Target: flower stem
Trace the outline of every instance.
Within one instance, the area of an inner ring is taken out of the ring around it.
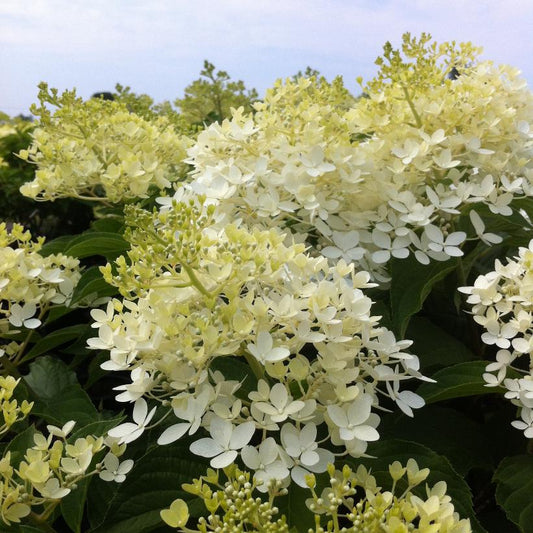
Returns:
[[[265,372],[264,368],[258,360],[249,353],[245,351],[244,353],[244,357],[251,369],[255,376],[258,380],[264,378],[264,374]]]
[[[46,509],[41,516],[32,511],[29,516],[30,519],[34,526],[40,530],[45,533],[57,533],[57,531],[46,521],[48,517],[43,515],[49,514]]]
[[[410,96],[406,86],[402,84],[402,89],[407,103],[408,103],[409,107],[411,110],[415,119],[416,124],[418,128],[421,128],[423,124],[422,123],[420,116],[418,113]]]

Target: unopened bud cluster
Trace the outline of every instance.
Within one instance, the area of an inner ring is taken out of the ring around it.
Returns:
[[[470,521],[459,517],[446,491],[446,482],[439,482],[432,487],[426,485],[425,496],[415,495],[415,489],[425,481],[430,472],[428,468],[420,469],[414,460],[410,459],[404,467],[397,461],[390,465],[389,470],[392,480],[391,490],[384,490],[376,485],[376,480],[364,466],[360,465],[355,472],[346,465],[339,472],[332,464],[328,464],[329,484],[319,494],[315,493],[315,476],[308,476],[307,486],[313,496],[306,500],[306,505],[315,522],[315,528],[309,529],[307,533],[471,533]],[[204,533],[208,531],[230,533],[248,531],[285,533],[289,531],[284,516],[276,520],[277,510],[274,499],[287,493],[278,483],[271,482],[267,487],[268,501],[253,493],[257,487],[250,474],[232,466],[223,470],[227,480],[221,485],[218,472],[210,470],[207,475],[182,486],[184,490],[202,499],[209,513],[208,518],[200,518],[193,529],[187,505],[183,500],[175,500],[169,508],[162,511],[161,516],[168,525],[181,531]],[[305,516],[300,516],[301,522],[308,521]]]
[[[426,480],[430,472],[427,468],[419,469],[418,464],[410,458],[404,468],[397,460],[388,467],[392,481],[391,490],[384,490],[376,485],[376,480],[364,466],[360,465],[355,472],[346,465],[339,471],[329,464],[328,471],[330,476],[329,485],[319,495],[315,492],[312,479],[308,485],[313,495],[306,502],[308,507],[316,516],[316,529],[310,529],[309,533],[343,532],[354,533],[472,533],[469,520],[460,518],[454,509],[451,499],[446,493],[446,483],[439,482],[431,488],[426,485],[426,497],[415,495],[415,488]],[[403,492],[399,494],[398,485],[402,487]]]
[[[277,518],[279,511],[274,505],[274,500],[277,496],[287,493],[276,483],[270,483],[268,488],[269,499],[265,501],[256,492],[257,484],[252,478],[251,474],[232,466],[224,469],[224,474],[227,479],[222,486],[219,481],[219,473],[209,469],[207,475],[194,480],[192,484],[185,484],[181,487],[186,491],[202,499],[209,515],[199,519],[195,529],[184,528],[189,520],[189,515],[186,503],[182,500],[177,500],[173,502],[170,508],[162,511],[161,516],[167,524],[182,531],[229,533],[240,533],[244,531],[254,531],[268,533],[288,533],[289,529],[284,516]]]

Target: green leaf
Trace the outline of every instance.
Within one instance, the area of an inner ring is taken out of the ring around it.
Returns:
[[[453,409],[434,405],[430,405],[416,410],[413,418],[395,413],[388,414],[382,417],[379,432],[382,439],[393,438],[403,439],[419,443],[444,456],[449,460],[455,471],[462,475],[466,475],[473,468],[492,470],[494,462],[491,453],[491,447],[487,445],[487,436],[482,425],[469,418],[462,413]]]
[[[74,533],[81,533],[81,530],[88,490],[92,478],[86,478],[77,483],[76,489],[71,491],[71,493],[61,500],[60,508],[63,518],[67,524]]]
[[[93,302],[96,298],[111,296],[117,294],[117,289],[105,282],[101,273],[98,267],[89,267],[82,275],[75,289],[69,306],[74,306],[84,299],[88,299]]]
[[[42,247],[39,253],[45,257],[53,254],[64,253],[66,249],[75,237],[76,236],[70,235],[66,235],[57,238],[51,241],[45,243]]]
[[[114,498],[122,485],[112,482],[106,482],[98,478],[95,478],[89,487],[87,512],[89,523],[91,527],[90,531],[99,526],[104,522],[106,514]]]
[[[533,457],[530,455],[520,455],[518,456],[506,457],[499,465],[492,480],[497,483],[496,496],[496,501],[504,510],[508,518],[519,526],[523,533],[533,533]]]
[[[23,378],[36,397],[42,400],[51,399],[57,396],[68,386],[78,384],[76,374],[71,370],[60,360],[50,356],[44,356],[33,362],[30,366],[30,373]]]
[[[48,325],[68,314],[74,311],[72,309],[63,305],[59,306],[52,307],[47,316],[46,317],[46,324]]]
[[[14,524],[11,528],[5,529],[6,533],[42,533],[42,529],[40,529],[30,526],[19,524],[15,525]]]
[[[75,420],[77,425],[84,426],[99,419],[99,414],[89,397],[81,387],[77,384],[63,389],[60,394],[47,400],[37,399],[32,410],[32,414],[40,416],[50,423],[60,426],[71,420]]]
[[[390,313],[390,306],[388,302],[377,300],[373,294],[367,292],[367,294],[374,302],[371,309],[371,314],[374,316],[379,316],[381,317],[379,321],[380,327],[385,327],[392,330],[392,323]],[[378,291],[382,293],[384,291]]]
[[[30,426],[11,440],[4,451],[4,456],[7,452],[11,452],[11,465],[18,465],[23,458],[28,448],[32,447],[35,443],[33,437],[35,433],[35,429],[34,426]]]
[[[89,490],[89,517],[92,527],[91,533],[145,533],[161,526],[160,510],[169,506],[174,499],[179,498],[190,500],[192,496],[181,489],[181,483],[189,483],[195,478],[206,473],[208,462],[190,453],[188,448],[192,439],[183,439],[169,446],[155,446],[135,462],[135,466],[122,484],[115,485],[117,489],[102,486],[109,484],[95,478]]]
[[[124,221],[122,216],[118,217],[106,217],[98,219],[92,222],[91,226],[91,230],[98,232],[121,233],[124,226]]]
[[[102,256],[108,259],[113,259],[129,249],[129,244],[121,235],[110,232],[90,232],[90,231],[80,235],[71,241],[64,252],[65,254],[79,258],[83,258],[97,255]]]
[[[411,316],[419,311],[434,285],[457,267],[457,259],[453,258],[445,262],[432,261],[429,265],[421,265],[412,254],[406,259],[393,259],[390,264],[391,281],[390,294],[391,315],[394,332],[403,339]]]
[[[75,420],[77,424],[82,426],[98,420],[100,416],[89,397],[78,383],[75,373],[71,370],[61,361],[52,357],[46,356],[38,359],[30,365],[30,372],[24,379],[30,390],[30,397],[35,402],[31,414],[43,417],[46,421],[56,425],[61,425],[70,420]]]
[[[390,489],[392,482],[388,469],[390,464],[397,460],[405,466],[409,458],[415,459],[420,468],[430,468],[430,473],[426,482],[413,491],[423,497],[427,497],[425,493],[425,485],[433,486],[439,481],[445,481],[447,485],[447,493],[452,499],[455,509],[459,514],[461,518],[469,518],[474,533],[487,533],[476,517],[473,507],[470,489],[466,482],[453,468],[445,457],[420,444],[404,440],[396,439],[392,440],[381,440],[369,446],[367,453],[377,458],[366,458],[356,459],[349,457],[342,460],[354,468],[362,463],[371,470],[377,481],[378,485],[385,489]]]
[[[91,530],[90,533],[147,533],[157,527],[162,525],[162,520],[160,514],[160,510],[169,506],[171,502],[161,506],[161,509],[157,509],[140,513],[133,511],[129,518],[126,516],[122,516],[121,522],[94,530]]]
[[[34,342],[38,341],[41,337],[36,330],[21,330],[9,331],[5,332],[0,332],[0,338],[5,339],[10,341],[13,340],[19,342],[23,342],[27,339],[29,334],[29,342]]]
[[[73,433],[69,437],[69,441],[74,441],[78,438],[84,437],[88,435],[103,436],[111,429],[115,427],[123,421],[127,417],[123,416],[114,416],[116,417],[92,422],[83,426],[77,424],[74,429]]]
[[[211,370],[221,372],[226,380],[233,380],[241,382],[241,387],[237,392],[237,396],[242,399],[248,399],[248,393],[257,389],[257,379],[249,365],[243,362],[239,359],[233,356],[222,356],[215,358],[210,366]]]
[[[409,323],[406,333],[406,338],[413,340],[414,342],[410,350],[419,357],[421,363],[422,373],[431,368],[448,366],[473,360],[475,356],[471,350],[461,342],[436,325],[428,319],[423,317],[414,316]]]
[[[482,376],[489,361],[471,361],[460,363],[440,370],[431,376],[437,383],[424,383],[418,388],[416,392],[423,397],[427,404],[450,399],[477,395],[494,394],[501,394],[505,391],[500,387],[487,387],[485,381]]]
[[[37,342],[27,354],[23,358],[21,362],[26,362],[50,351],[57,347],[62,345],[68,342],[79,338],[85,334],[91,328],[84,324],[77,324],[79,325],[70,326],[53,332],[48,335]]]
[[[476,208],[486,225],[488,231],[497,232],[504,232],[514,236],[519,236],[521,241],[528,240],[532,235],[532,228],[528,226],[528,221],[520,214],[520,209],[524,209],[531,214],[531,199],[527,198],[520,200],[514,200],[511,205],[514,209],[512,214],[507,216],[491,212],[487,205],[480,208]]]

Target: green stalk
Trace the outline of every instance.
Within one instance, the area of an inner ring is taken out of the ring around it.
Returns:
[[[420,116],[417,111],[410,96],[406,86],[402,84],[402,89],[406,100],[412,112],[415,119],[416,124],[418,128],[421,128],[423,124],[422,123]]]
[[[213,296],[203,285],[197,277],[193,269],[185,263],[181,263],[182,268],[186,271],[193,286],[194,286],[203,294],[208,297],[212,297]]]
[[[30,519],[33,525],[40,530],[45,533],[57,533],[57,531],[46,521],[48,517],[43,515],[49,514],[46,509],[41,516],[32,511],[29,516]]]
[[[252,370],[255,376],[258,380],[264,378],[264,374],[265,372],[264,368],[257,359],[247,352],[245,352],[244,357]]]

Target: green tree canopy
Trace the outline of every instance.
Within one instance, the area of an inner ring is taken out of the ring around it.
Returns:
[[[213,64],[205,59],[204,66],[200,73],[201,77],[186,87],[184,97],[174,101],[175,105],[180,109],[185,120],[193,124],[206,125],[222,120],[231,116],[230,108],[244,107],[246,111],[251,111],[253,102],[259,97],[256,89],[246,89],[243,80],[232,81],[228,73],[222,70],[217,70]]]

